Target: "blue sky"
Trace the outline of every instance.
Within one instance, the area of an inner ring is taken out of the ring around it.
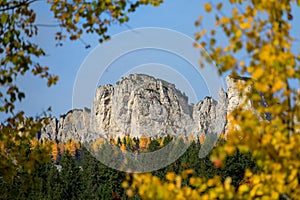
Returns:
[[[52,73],[57,74],[60,78],[58,84],[50,88],[46,87],[46,82],[30,75],[26,75],[19,80],[20,85],[26,94],[25,100],[20,103],[17,108],[24,110],[29,115],[37,115],[50,106],[52,107],[52,114],[58,116],[67,112],[73,107],[72,103],[73,89],[77,73],[85,59],[93,50],[98,44],[96,36],[88,35],[83,37],[84,42],[91,45],[91,48],[86,49],[83,43],[78,40],[74,42],[66,41],[63,47],[56,47],[54,37],[56,28],[39,27],[39,34],[34,40],[42,47],[48,55],[40,60],[41,63],[50,67]],[[193,38],[195,33],[200,30],[194,24],[197,18],[201,15],[205,15],[203,7],[203,1],[197,0],[166,0],[160,7],[145,6],[141,7],[134,13],[130,14],[130,20],[126,26],[113,25],[109,31],[110,36],[116,34],[132,29],[146,27],[160,27],[174,30]],[[147,72],[147,66],[150,63],[158,63],[157,68],[162,67],[161,73],[167,74],[168,66],[174,67],[177,64],[177,71],[183,70],[179,73],[186,73],[187,79],[192,79],[192,87],[196,87],[199,82],[196,100],[190,101],[196,101],[209,94],[199,78],[192,78],[188,73],[194,74],[189,64],[182,59],[168,53],[155,50],[147,50],[128,53],[127,58],[121,57],[111,65],[106,75],[99,79],[98,83],[114,83],[118,78],[131,68],[139,66],[139,71],[143,71]],[[55,24],[55,22],[47,4],[41,0],[33,4],[38,13],[37,18],[37,23]],[[205,18],[204,28],[210,27],[213,15]],[[292,33],[296,39],[300,33],[299,26],[295,26]],[[299,9],[294,13],[295,23],[300,21]],[[117,74],[119,67],[124,71]],[[299,53],[299,48],[294,50]],[[99,55],[100,62],[101,64],[101,55]],[[134,58],[139,58],[134,62]],[[176,81],[172,81],[177,85]]]

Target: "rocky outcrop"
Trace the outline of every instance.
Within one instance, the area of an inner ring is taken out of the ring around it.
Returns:
[[[91,113],[89,109],[85,108],[86,109],[75,109],[70,111],[66,114],[65,115],[61,115],[59,121],[55,118],[51,118],[47,124],[42,128],[40,136],[40,139],[47,139],[65,142],[69,140],[70,139],[72,139],[76,141],[83,141],[90,140],[94,139],[93,134],[89,134],[90,120]]]
[[[175,84],[171,84],[159,79],[156,79],[150,76],[137,74],[133,74],[123,78],[113,87],[109,85],[101,86],[97,89],[92,110],[92,124],[95,132],[108,137],[112,137],[128,135],[134,136],[150,136],[161,135],[169,127],[177,127],[174,131],[179,132],[192,121],[192,109],[188,103],[188,98],[175,88]]]
[[[92,140],[101,137],[108,138],[129,135],[133,137],[140,137],[144,136],[157,137],[168,134],[175,135],[183,135],[194,134],[194,136],[219,132],[225,130],[227,110],[231,110],[242,102],[242,100],[237,92],[236,83],[232,78],[227,78],[228,94],[221,89],[219,93],[219,99],[215,100],[210,97],[207,97],[195,105],[188,104],[188,97],[176,88],[174,84],[146,75],[138,74],[132,74],[122,78],[115,86],[109,85],[103,85],[97,88],[92,108],[83,110],[77,109],[70,111],[66,114],[61,116],[59,120],[52,118],[48,124],[44,126],[41,132],[41,139],[45,139],[58,140],[64,142],[70,139],[83,142]]]
[[[246,103],[246,98],[245,94],[251,91],[252,89],[250,86],[245,88],[242,86],[245,86],[245,82],[250,78],[235,77],[227,76],[226,79],[227,88],[228,92],[228,104],[227,111],[230,112],[241,105],[244,104],[243,107],[245,110],[251,110],[252,108],[252,104],[250,100],[249,99]]]

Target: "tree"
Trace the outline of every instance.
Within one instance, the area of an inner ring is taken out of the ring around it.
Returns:
[[[61,193],[62,187],[62,183],[59,172],[57,168],[57,167],[52,164],[49,164],[49,169],[45,172],[49,174],[48,175],[46,179],[46,183],[45,188],[47,188],[43,191],[45,200],[46,199],[61,199],[62,197],[62,191]]]
[[[256,198],[273,199],[297,199],[300,195],[299,185],[300,177],[300,151],[297,146],[300,141],[299,128],[300,114],[300,93],[295,90],[300,87],[291,83],[300,80],[300,70],[299,65],[300,55],[291,50],[295,40],[291,36],[291,23],[293,19],[293,8],[297,6],[294,0],[277,1],[257,1],[229,0],[230,4],[223,8],[223,3],[205,3],[204,7],[207,13],[215,14],[215,28],[210,30],[203,29],[201,25],[205,18],[201,17],[196,22],[196,26],[201,27],[201,31],[195,35],[199,43],[194,46],[205,48],[221,74],[230,73],[232,77],[244,76],[251,77],[242,81],[237,79],[238,86],[244,97],[244,104],[237,108],[228,115],[229,122],[227,140],[224,145],[220,145],[212,152],[211,161],[218,167],[222,167],[228,157],[238,151],[245,153],[250,152],[259,169],[248,167],[243,176],[243,180],[236,189],[232,186],[237,184],[232,177],[228,177],[223,180],[218,175],[212,178],[192,177],[188,179],[192,187],[183,187],[181,183],[183,174],[167,174],[168,180],[164,182],[151,174],[135,175],[132,186],[128,190],[129,195],[136,188],[143,199],[222,199],[252,199]],[[250,101],[253,109],[247,110],[242,108]],[[300,2],[296,1],[299,7]]]
[[[64,199],[77,199],[79,194],[82,190],[83,184],[82,186],[80,169],[79,167],[75,160],[73,159],[71,154],[67,151],[66,152],[63,157],[61,163],[62,169],[60,173],[61,181],[61,198]]]
[[[82,167],[82,182],[84,186],[83,190],[81,195],[83,199],[98,199],[101,194],[101,184],[100,184],[102,180],[100,178],[102,172],[103,174],[103,170],[100,170],[100,162],[98,161],[92,156],[90,154],[87,150],[83,149],[82,148],[80,155],[81,160],[80,163]]]
[[[77,149],[76,144],[74,140],[70,139],[71,140],[68,140],[65,146],[66,150],[69,152],[72,157],[76,157],[77,155]]]
[[[6,113],[7,118],[1,122],[0,129],[0,177],[8,178],[12,178],[19,167],[26,164],[22,162],[24,149],[36,135],[41,128],[42,123],[39,117],[25,117],[24,111],[15,111],[15,102],[22,101],[25,97],[25,93],[19,89],[18,83],[19,77],[27,73],[31,73],[34,75],[47,80],[47,85],[49,87],[58,81],[58,77],[50,73],[50,67],[46,66],[39,62],[39,58],[46,55],[46,52],[36,43],[32,39],[38,32],[39,27],[36,23],[36,13],[31,6],[39,0],[2,0],[0,3],[0,52],[1,56],[0,61],[1,65],[0,72],[0,113]],[[163,0],[146,0],[128,1],[124,0],[108,1],[99,1],[93,0],[89,1],[81,0],[65,1],[49,0],[47,1],[51,6],[51,11],[58,23],[58,30],[55,37],[59,46],[63,45],[63,41],[67,38],[71,40],[76,40],[80,38],[83,33],[89,33],[98,34],[100,42],[109,39],[108,30],[109,26],[113,23],[123,24],[129,20],[128,15],[141,5],[149,5],[158,6]],[[31,166],[28,160],[26,166]]]
[[[53,141],[52,146],[52,150],[51,155],[54,162],[55,163],[56,163],[59,155],[59,149],[57,143],[54,143]]]
[[[156,139],[152,139],[150,142],[149,147],[148,145],[148,150],[149,152],[153,152],[159,149],[160,145],[159,141]]]

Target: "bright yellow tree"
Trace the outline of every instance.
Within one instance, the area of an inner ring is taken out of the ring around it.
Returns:
[[[51,146],[52,148],[51,154],[52,158],[55,163],[57,162],[57,160],[59,153],[59,149],[57,143],[53,142]]]
[[[190,177],[168,173],[166,183],[149,174],[139,175],[134,175],[133,184],[128,187],[128,195],[132,195],[136,189],[142,199],[234,199],[300,199],[300,147],[300,129],[299,125],[300,119],[300,94],[296,91],[299,87],[300,73],[299,65],[300,55],[291,50],[295,40],[291,35],[291,31],[293,19],[293,10],[300,2],[291,0],[254,0],[250,1],[236,0],[230,0],[228,6],[221,3],[205,3],[204,8],[208,14],[215,14],[215,29],[204,30],[202,24],[206,17],[200,17],[195,24],[202,29],[196,34],[196,38],[199,42],[196,47],[203,46],[215,63],[221,75],[229,72],[234,76],[247,76],[252,78],[245,80],[244,84],[240,85],[241,92],[247,87],[253,88],[247,93],[242,93],[252,102],[253,110],[245,110],[242,105],[228,115],[229,122],[227,140],[224,146],[219,146],[212,152],[211,161],[224,161],[228,155],[232,155],[237,148],[243,152],[251,152],[260,170],[255,172],[248,169],[244,175],[244,180],[236,190],[232,187],[230,176],[222,183],[218,177],[208,180],[198,177]],[[179,181],[184,178],[189,179],[191,187],[182,187]],[[226,38],[221,43],[219,38]]]

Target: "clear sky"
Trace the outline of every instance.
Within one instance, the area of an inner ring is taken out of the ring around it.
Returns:
[[[18,105],[18,109],[22,109],[29,115],[37,115],[50,106],[52,107],[52,114],[56,116],[63,114],[72,109],[72,104],[73,88],[77,73],[85,59],[93,50],[98,44],[97,36],[88,36],[84,35],[83,41],[92,47],[85,50],[85,45],[79,40],[74,42],[66,41],[63,47],[56,47],[54,37],[56,28],[39,27],[39,36],[34,40],[43,47],[48,56],[40,59],[41,63],[49,66],[52,72],[60,77],[58,84],[50,88],[46,87],[46,81],[30,75],[25,76],[19,80],[21,88],[25,91],[26,96],[25,100]],[[195,33],[200,30],[194,24],[197,18],[201,15],[205,15],[203,7],[203,1],[197,0],[166,0],[160,7],[145,6],[138,8],[136,12],[129,15],[130,21],[125,25],[113,25],[109,31],[110,36],[130,29],[146,27],[158,27],[172,29],[193,38]],[[196,94],[197,97],[190,97],[190,102],[194,102],[210,94],[198,78],[192,78],[193,72],[190,65],[181,58],[166,52],[155,50],[147,49],[136,52],[130,52],[127,56],[122,56],[107,69],[107,74],[98,80],[98,84],[107,83],[114,84],[121,75],[131,72],[150,72],[149,67],[161,68],[161,74],[168,74],[169,66],[174,67],[180,74],[185,73],[186,79],[192,79],[191,84],[193,88],[199,83]],[[37,23],[50,24],[54,24],[55,22],[49,10],[49,6],[44,1],[37,1],[34,6],[38,13],[37,18]],[[182,90],[187,90],[186,93],[191,94],[185,81],[176,81],[178,76],[174,74],[170,81],[176,84]],[[293,28],[293,36],[298,39],[300,34],[298,25]],[[203,27],[210,27],[213,16],[207,17]],[[298,8],[294,14],[295,22],[300,22],[300,12]],[[294,50],[299,53],[299,47]],[[99,61],[101,64],[101,55],[99,55]],[[153,65],[149,65],[149,63],[157,63]]]

